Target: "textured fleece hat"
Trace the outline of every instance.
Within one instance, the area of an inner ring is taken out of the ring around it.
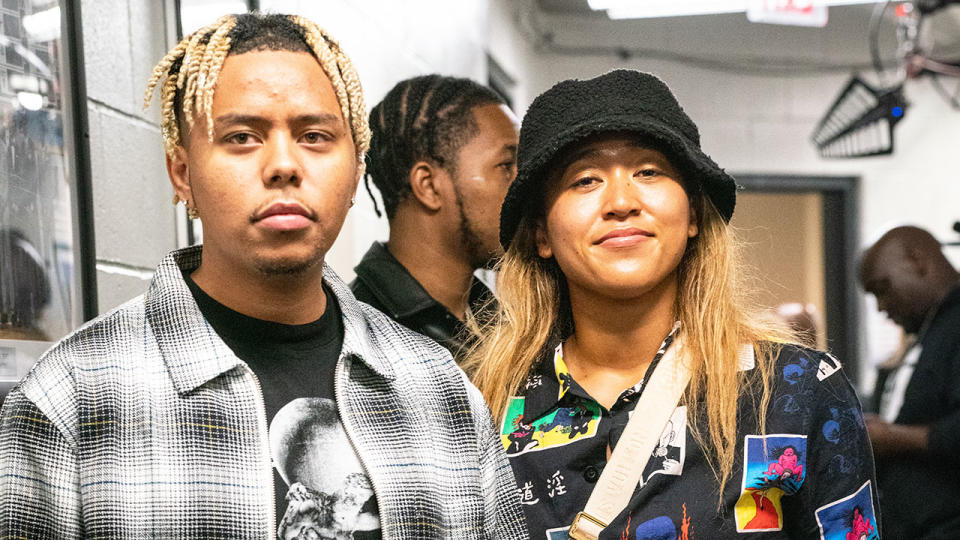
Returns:
[[[725,221],[729,222],[735,208],[736,182],[700,149],[699,130],[683,110],[667,86],[654,75],[631,70],[617,70],[589,80],[567,80],[557,84],[536,98],[523,118],[519,141],[518,174],[508,191],[501,212],[500,240],[504,250],[508,248],[523,216],[540,197],[534,197],[543,191],[548,167],[574,144],[593,134],[618,131],[635,133],[645,143],[662,152],[680,172],[690,187],[702,189],[714,204]]]

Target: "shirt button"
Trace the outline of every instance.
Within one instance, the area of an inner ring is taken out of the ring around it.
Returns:
[[[583,478],[589,483],[594,483],[598,480],[600,476],[600,472],[595,466],[589,465],[583,471]]]

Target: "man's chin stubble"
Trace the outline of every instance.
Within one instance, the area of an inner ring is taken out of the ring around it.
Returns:
[[[287,259],[258,261],[257,266],[258,271],[264,275],[270,277],[275,277],[282,276],[293,277],[305,274],[323,261],[322,257],[310,257],[312,258],[297,260]]]

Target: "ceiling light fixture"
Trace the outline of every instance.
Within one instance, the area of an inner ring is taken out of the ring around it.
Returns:
[[[612,19],[650,18],[746,12],[752,8],[776,3],[789,4],[798,9],[809,7],[836,6],[877,3],[877,0],[587,0],[592,10],[606,10],[608,15]]]

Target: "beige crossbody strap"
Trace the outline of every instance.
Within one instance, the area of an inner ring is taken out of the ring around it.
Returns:
[[[678,335],[656,367],[637,403],[624,431],[588,500],[584,510],[576,516],[569,530],[569,538],[576,540],[598,540],[599,535],[627,505],[635,489],[668,421],[671,417],[690,379],[689,370],[683,365],[680,340]]]

